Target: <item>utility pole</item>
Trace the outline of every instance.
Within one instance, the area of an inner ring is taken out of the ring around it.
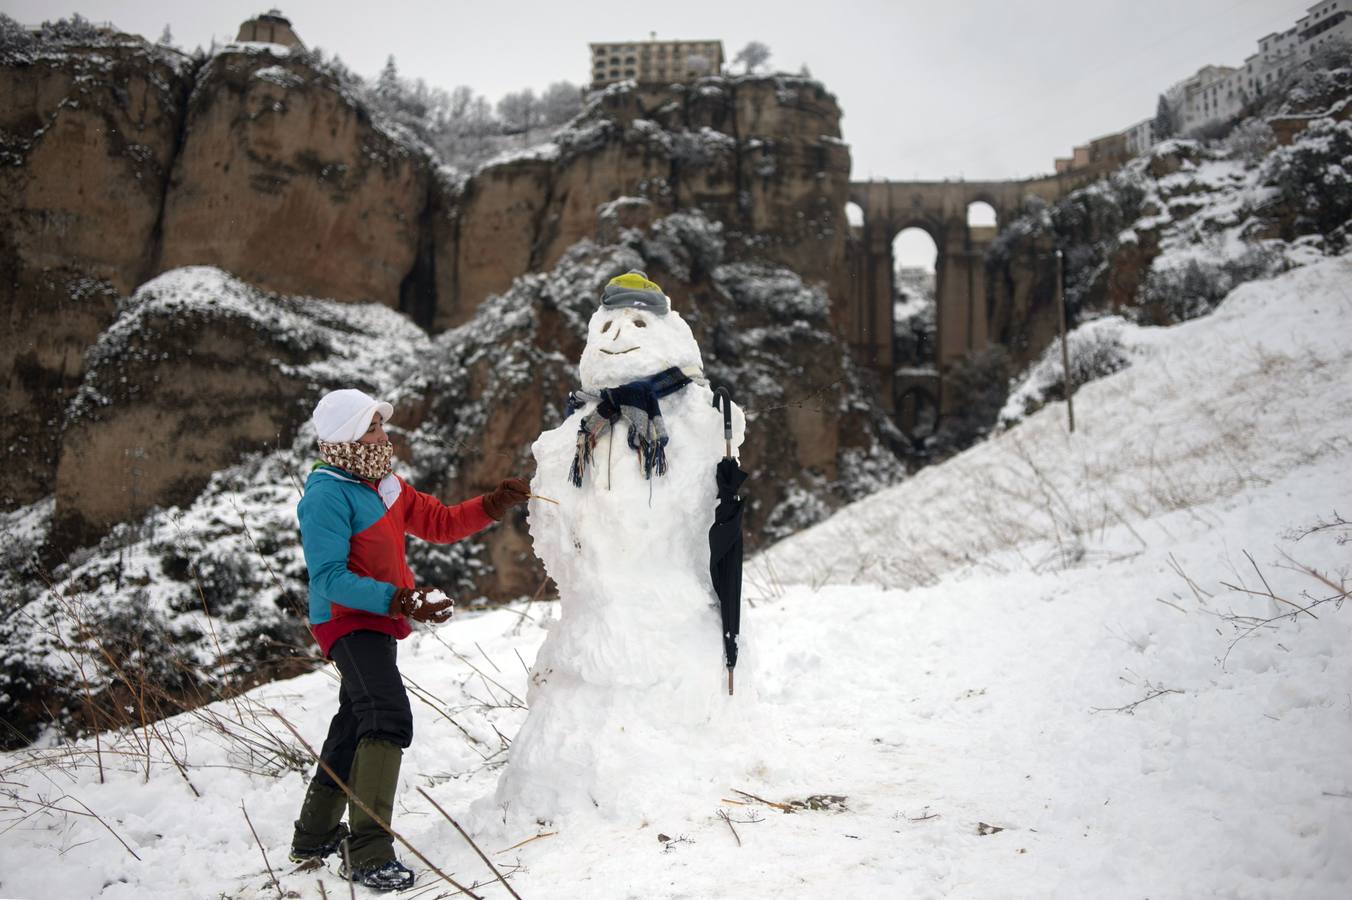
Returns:
[[[1064,293],[1064,259],[1062,250],[1058,248],[1056,252],[1057,268],[1056,295],[1060,321],[1061,351],[1063,366],[1064,389],[1070,434],[1075,431],[1072,396],[1073,390],[1069,360],[1067,333],[1067,320]]]

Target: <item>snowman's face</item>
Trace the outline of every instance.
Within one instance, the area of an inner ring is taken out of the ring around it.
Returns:
[[[608,309],[603,306],[591,317],[587,342],[578,365],[582,389],[592,392],[649,377],[671,367],[702,370],[700,351],[688,325],[675,310],[661,316],[635,308]]]

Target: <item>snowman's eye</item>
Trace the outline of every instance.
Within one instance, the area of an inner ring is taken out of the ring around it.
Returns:
[[[607,320],[600,329],[602,333],[606,332],[610,327],[612,323],[610,320]]]
[[[641,319],[634,319],[633,322],[634,326],[640,328],[646,328],[646,323]]]

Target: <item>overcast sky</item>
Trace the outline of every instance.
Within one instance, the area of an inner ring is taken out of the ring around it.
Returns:
[[[721,39],[728,59],[750,40],[770,46],[772,67],[796,73],[804,64],[837,98],[843,112],[843,137],[851,146],[854,179],[1002,179],[1044,174],[1077,143],[1124,128],[1153,114],[1158,93],[1208,63],[1240,65],[1262,35],[1290,27],[1314,0],[1005,0],[953,0],[929,3],[844,0],[811,4],[749,0],[687,0],[657,4],[569,0],[340,2],[336,0],[288,0],[279,6],[304,42],[338,55],[361,75],[375,75],[392,53],[402,74],[448,89],[464,83],[494,102],[504,93],[564,80],[582,84],[589,78],[589,42],[638,40],[655,31],[660,39]],[[267,2],[182,3],[165,0],[47,2],[0,0],[0,10],[27,25],[78,13],[156,39],[166,24],[184,50],[234,38],[240,22],[267,8]]]

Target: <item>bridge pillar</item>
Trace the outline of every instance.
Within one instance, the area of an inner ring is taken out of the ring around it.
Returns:
[[[881,298],[891,298],[894,290],[890,238],[885,227],[872,226],[866,223],[856,250],[849,258],[850,282],[847,312],[840,322],[855,359],[860,365],[875,373],[881,387],[880,398],[890,413],[894,405],[891,387],[895,362],[893,340],[893,307],[891,301],[883,302]]]
[[[936,288],[936,367],[941,374],[940,405],[942,413],[951,412],[952,394],[943,390],[942,382],[950,369],[970,352],[986,348],[989,341],[989,318],[987,306],[987,283],[985,256],[991,242],[984,234],[972,235],[972,229],[952,228],[939,255]]]

